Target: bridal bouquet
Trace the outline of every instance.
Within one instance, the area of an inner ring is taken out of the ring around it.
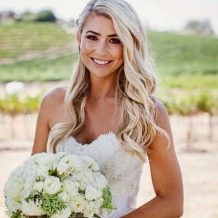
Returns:
[[[36,154],[31,157],[13,171],[5,184],[4,188],[5,202],[7,210],[7,215],[12,218],[20,218],[33,216],[36,217],[63,218],[68,218],[85,217],[89,218],[94,217],[102,217],[102,214],[109,213],[111,212],[113,208],[111,194],[110,190],[107,186],[107,182],[104,176],[99,171],[99,165],[91,158],[87,156],[79,156],[62,152],[56,154],[42,153]]]

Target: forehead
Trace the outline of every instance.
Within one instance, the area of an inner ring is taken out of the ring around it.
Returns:
[[[91,30],[99,33],[112,34],[116,34],[116,32],[113,23],[111,19],[105,16],[101,15],[98,15],[93,13],[89,15],[85,22],[83,29],[84,32]]]

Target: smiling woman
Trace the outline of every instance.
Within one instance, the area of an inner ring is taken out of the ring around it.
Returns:
[[[90,73],[91,80],[95,77],[104,77],[109,76],[116,77],[116,71],[120,68],[123,63],[123,47],[121,42],[118,37],[114,28],[113,23],[111,19],[104,16],[92,13],[87,19],[83,28],[83,32],[78,32],[78,42],[80,46],[80,52],[81,58],[83,62],[86,66]]]
[[[103,217],[118,218],[122,217],[129,218],[162,218],[177,217],[181,216],[183,209],[183,193],[181,173],[174,148],[172,133],[167,112],[164,106],[155,96],[156,82],[152,60],[149,53],[149,46],[140,21],[136,12],[128,3],[122,0],[91,0],[82,12],[79,19],[77,36],[79,48],[79,58],[69,86],[55,89],[46,95],[42,101],[38,117],[34,143],[32,154],[40,152],[59,152],[63,151],[81,155],[88,155],[96,160],[106,178],[111,191],[114,208],[112,214]],[[156,197],[139,208],[136,208],[136,202],[143,165],[148,157],[150,164],[151,174]]]

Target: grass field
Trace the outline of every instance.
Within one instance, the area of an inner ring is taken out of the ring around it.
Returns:
[[[69,78],[72,71],[72,67],[77,58],[77,54],[74,53],[74,54],[62,57],[60,57],[56,59],[50,59],[49,57],[45,57],[36,59],[29,61],[20,62],[16,64],[14,64],[0,65],[0,81],[3,82],[8,82],[12,80],[16,80],[28,82],[35,81],[50,81],[65,80]]]
[[[153,52],[157,63],[158,71],[162,74],[171,74],[175,75],[184,74],[218,74],[218,38],[206,36],[188,36],[180,35],[172,33],[166,33],[150,32],[148,35],[153,45]]]

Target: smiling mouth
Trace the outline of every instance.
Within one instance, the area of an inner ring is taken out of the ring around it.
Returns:
[[[112,60],[104,60],[93,58],[90,59],[95,63],[95,64],[104,66],[105,65],[106,65],[112,62]]]

